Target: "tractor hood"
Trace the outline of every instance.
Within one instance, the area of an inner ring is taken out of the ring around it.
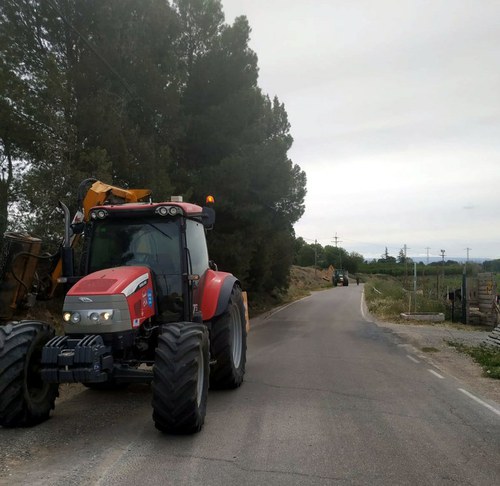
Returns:
[[[155,314],[155,303],[151,270],[144,266],[123,266],[98,271],[90,274],[78,281],[69,291],[66,296],[63,309],[63,316],[67,333],[99,333],[120,332],[138,327]]]
[[[98,271],[84,277],[75,284],[68,292],[67,296],[84,296],[90,293],[94,295],[106,295],[123,294],[126,298],[151,282],[151,273],[149,267],[137,266],[122,266]]]

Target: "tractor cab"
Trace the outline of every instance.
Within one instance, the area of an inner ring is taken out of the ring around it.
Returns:
[[[189,316],[184,316],[183,281],[182,276],[190,273],[184,242],[185,236],[182,230],[188,226],[201,224],[193,221],[185,222],[181,226],[181,218],[163,218],[153,216],[144,218],[121,217],[99,219],[93,222],[89,230],[90,239],[86,261],[85,273],[90,274],[100,270],[126,266],[144,266],[150,269],[153,277],[156,297],[157,316],[164,322],[172,322],[184,320],[189,320]],[[206,258],[208,267],[208,256]]]
[[[105,206],[93,208],[90,212],[90,220],[85,231],[86,247],[82,262],[83,272],[86,276],[79,280],[67,294],[64,307],[67,333],[80,334],[90,330],[90,310],[94,310],[96,300],[102,301],[106,295],[128,293],[121,288],[116,287],[114,282],[123,283],[124,288],[131,286],[129,299],[130,315],[126,331],[132,331],[144,323],[152,325],[186,321],[201,321],[200,302],[196,302],[198,295],[197,288],[209,269],[209,261],[205,235],[205,225],[214,223],[209,210],[196,205],[176,202],[172,203],[142,203]],[[124,326],[109,327],[109,332],[125,332]],[[143,287],[138,299],[134,294],[139,293],[140,286],[152,286],[148,294]],[[80,313],[80,321],[71,317],[73,311]],[[136,273],[132,268],[143,269]],[[98,315],[106,310],[98,309]],[[136,282],[138,287],[132,288]]]

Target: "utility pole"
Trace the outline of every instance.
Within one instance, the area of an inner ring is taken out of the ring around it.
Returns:
[[[466,261],[468,264],[469,260],[469,253],[472,249],[467,247],[466,249],[467,255]]]
[[[462,278],[461,296],[462,298],[462,307],[461,311],[462,317],[461,322],[468,325],[468,314],[467,310],[468,304],[468,300],[467,277],[467,262],[464,266]]]
[[[314,250],[314,262],[315,278],[317,275],[317,239],[315,239],[314,242],[315,243]]]
[[[336,251],[337,254],[339,258],[339,269],[342,269],[342,258],[341,254],[338,250],[338,243],[340,243],[342,242],[337,235],[337,233],[335,233],[334,240]]]
[[[444,268],[444,263],[445,251],[446,250],[442,249],[439,251],[441,252],[442,260],[442,281],[444,287],[444,277],[445,273]],[[438,287],[438,299],[440,294],[439,289],[439,284]]]
[[[426,247],[425,250],[426,248],[427,258],[426,263],[428,266],[429,262],[429,253],[430,247]]]
[[[407,264],[407,250],[411,248],[408,248],[405,242],[403,249],[404,253],[405,272],[405,287],[407,282],[408,277]]]

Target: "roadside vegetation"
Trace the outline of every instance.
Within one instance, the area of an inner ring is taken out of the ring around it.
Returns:
[[[472,346],[454,341],[448,341],[448,344],[456,349],[460,352],[468,355],[483,368],[484,377],[485,376],[496,379],[500,379],[500,350],[493,347],[484,345],[480,346]]]
[[[416,295],[411,287],[413,282],[388,275],[363,275],[363,280],[365,283],[365,299],[367,304],[368,310],[378,318],[384,320],[389,320],[397,322],[401,321],[400,314],[406,312],[446,312],[446,306],[443,298],[437,298],[436,291],[428,281],[423,281],[418,284]]]
[[[281,305],[297,300],[310,294],[312,291],[321,290],[332,286],[331,279],[326,271],[315,269],[312,267],[302,267],[293,265],[290,270],[289,284],[286,290],[276,290],[268,294],[255,294],[249,293],[249,306],[250,316],[254,317],[275,307]]]

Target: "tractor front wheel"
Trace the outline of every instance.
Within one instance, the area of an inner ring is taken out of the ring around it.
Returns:
[[[156,428],[163,432],[174,434],[189,434],[197,432],[201,429],[205,419],[208,392],[209,372],[209,342],[208,331],[205,325],[194,323],[176,323],[163,326],[162,332],[158,338],[158,343],[153,370],[153,397],[152,401],[153,411],[153,418]]]
[[[232,291],[228,307],[225,313],[213,320],[211,341],[212,359],[216,360],[211,370],[210,381],[211,388],[218,389],[230,389],[239,387],[242,383],[245,372],[246,356],[246,330],[245,311],[243,302],[242,293],[239,287],[235,286]]]
[[[54,335],[54,331],[49,325],[36,321],[25,321],[18,324],[8,324],[0,327],[0,425],[7,427],[23,427],[32,426],[44,421],[49,418],[50,411],[54,408],[55,400],[58,395],[58,385],[46,383],[42,380],[40,371],[42,348]]]

